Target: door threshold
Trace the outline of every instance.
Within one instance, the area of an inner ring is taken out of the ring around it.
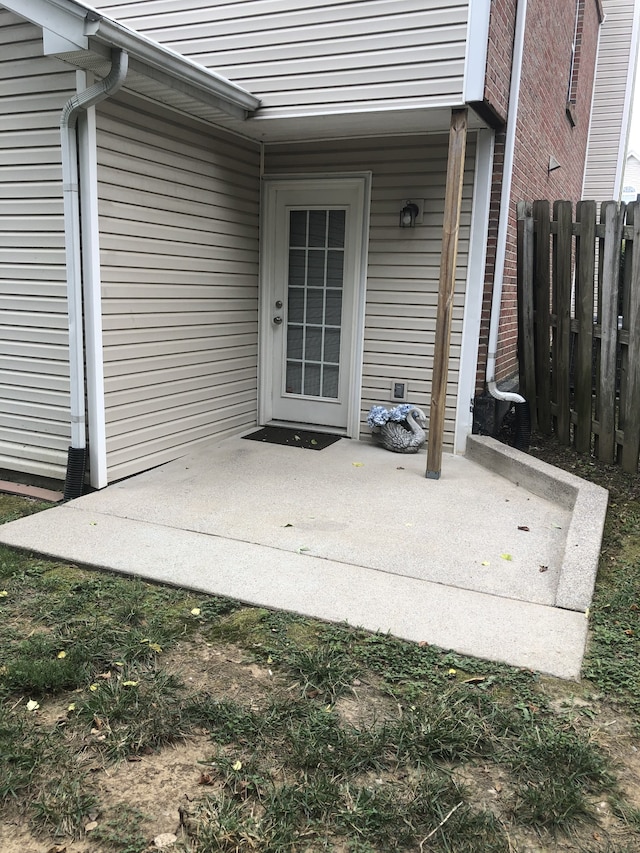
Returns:
[[[281,427],[293,429],[298,429],[310,432],[315,432],[325,434],[338,435],[344,438],[351,438],[347,433],[346,428],[341,428],[296,422],[280,420],[270,420],[261,426],[268,426]]]

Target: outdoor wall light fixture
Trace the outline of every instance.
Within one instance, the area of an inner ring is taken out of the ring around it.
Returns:
[[[410,201],[407,201],[402,209],[400,213],[400,219],[399,223],[401,228],[415,227],[417,217],[419,213],[419,206]]]
[[[549,159],[548,170],[548,174],[558,169],[562,166],[552,154]]]

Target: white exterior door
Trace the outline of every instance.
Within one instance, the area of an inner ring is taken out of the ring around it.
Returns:
[[[364,226],[368,184],[366,177],[267,181],[265,196],[265,240],[263,256],[262,325],[263,338],[262,421],[334,429],[352,436],[359,402],[364,301]]]

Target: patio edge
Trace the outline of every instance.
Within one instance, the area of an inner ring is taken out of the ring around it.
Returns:
[[[555,607],[582,612],[588,612],[593,594],[597,573],[608,500],[607,490],[487,436],[472,435],[467,439],[466,458],[499,474],[512,482],[571,511],[571,521],[568,529],[562,567],[555,600]]]

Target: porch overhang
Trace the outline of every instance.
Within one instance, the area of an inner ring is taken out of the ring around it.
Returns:
[[[265,143],[282,144],[327,139],[350,138],[429,133],[449,133],[451,110],[464,107],[464,103],[452,103],[444,105],[420,104],[411,107],[371,109],[345,112],[336,111],[318,111],[311,113],[289,113],[263,109],[250,116],[240,127],[234,122],[234,126],[245,135]],[[487,129],[487,123],[472,108],[469,112],[469,130]]]

